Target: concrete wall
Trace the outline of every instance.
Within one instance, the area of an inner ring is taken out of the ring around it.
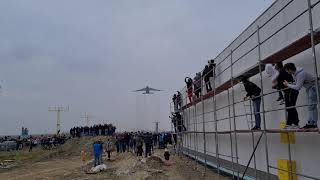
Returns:
[[[232,55],[233,61],[238,60],[233,67],[233,71],[234,77],[250,67],[258,63],[258,49],[256,48],[239,60],[239,58],[244,54],[257,45],[258,40],[256,31],[258,26],[262,26],[266,22],[275,14],[286,5],[288,6],[260,29],[260,40],[265,42],[261,45],[261,58],[263,59],[298,39],[309,33],[309,24],[307,12],[267,41],[265,39],[289,22],[296,16],[307,9],[307,0],[295,0],[288,5],[289,0],[278,0],[254,22],[236,39],[222,52],[216,58],[216,63],[221,63],[216,68],[217,74],[224,71],[216,80],[217,87],[231,78],[231,69],[224,70],[231,64],[231,60],[230,51],[234,50]],[[318,154],[320,151],[320,137],[318,133],[295,133],[296,143],[291,146],[292,159],[296,161],[297,165],[297,172],[315,177],[320,178],[319,164],[320,158]],[[197,105],[184,110],[184,118],[188,131],[195,131],[202,132],[204,126],[206,132],[211,132],[215,131],[214,115],[213,110],[213,99],[211,98]],[[277,159],[288,159],[288,145],[280,143],[280,134],[268,134],[267,139],[269,160],[270,166],[277,166]],[[239,164],[246,165],[252,152],[252,137],[249,132],[248,134],[238,134],[237,137]],[[285,61],[284,63],[293,62],[298,66],[302,67],[310,73],[314,73],[314,65],[310,48],[304,52],[297,55]],[[186,134],[183,139],[184,148],[194,150],[202,153],[204,148],[203,134]],[[220,158],[231,162],[231,146],[229,134],[220,134],[218,138]],[[278,129],[280,121],[285,120],[285,113],[284,110],[266,113],[266,123],[267,129]],[[265,145],[265,140],[263,137],[256,152],[256,158],[257,170],[267,172]],[[279,94],[275,93],[264,97],[266,110],[281,108],[284,105],[278,105],[277,98]],[[216,155],[215,134],[206,134],[207,154],[214,157]],[[237,129],[251,129],[250,116],[236,117],[236,125]],[[234,129],[233,118],[218,122],[218,131],[230,130],[228,128]],[[226,91],[216,96],[217,97],[217,108],[228,105],[228,92]],[[320,3],[313,10],[314,29],[320,27]],[[245,95],[244,88],[241,84],[234,86],[235,97],[235,101],[240,101]],[[300,126],[304,126],[307,118],[307,107],[298,108],[300,122]],[[236,115],[242,114],[250,112],[250,108],[242,103],[235,105],[235,111]],[[263,72],[263,84],[265,93],[272,92],[270,79]],[[217,111],[217,119],[220,119],[229,117],[229,111],[233,114],[233,107]],[[300,91],[297,105],[304,105],[307,103],[305,89]],[[249,79],[253,82],[260,86],[260,76],[257,75]],[[316,50],[317,58],[320,59],[320,46],[316,46]],[[232,136],[233,153],[235,157],[235,137]],[[235,50],[246,38],[253,34],[248,40]],[[254,133],[255,142],[258,138],[260,133]],[[276,175],[278,170],[270,169],[271,173]],[[313,0],[312,4],[319,1]],[[232,99],[230,90],[229,98]],[[253,163],[249,166],[253,169]],[[302,176],[297,179],[305,179]],[[186,98],[184,95],[184,105]],[[249,105],[249,101],[244,104]],[[202,116],[204,110],[204,116]]]

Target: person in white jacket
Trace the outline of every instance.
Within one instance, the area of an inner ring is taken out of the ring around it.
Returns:
[[[272,86],[273,89],[282,90],[277,87],[279,87],[278,84],[277,79],[279,75],[279,71],[276,70],[274,65],[272,64],[266,64],[265,70],[269,78],[271,78]],[[277,101],[280,101],[280,104],[283,104],[284,102],[284,97],[281,90],[280,92],[279,90],[279,95]]]
[[[307,97],[309,114],[307,124],[302,128],[317,128],[318,113],[317,106],[317,96],[315,83],[316,77],[315,77],[309,73],[308,73],[301,68],[296,68],[296,67],[294,63],[287,63],[284,67],[287,72],[291,75],[293,76],[295,83],[291,84],[286,81],[284,81],[284,85],[289,88],[299,91],[302,87],[306,88]]]

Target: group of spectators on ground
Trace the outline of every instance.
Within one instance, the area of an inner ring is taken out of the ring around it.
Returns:
[[[108,160],[110,160],[114,145],[115,145],[117,153],[131,152],[138,156],[142,156],[146,157],[151,156],[154,152],[155,147],[161,148],[163,149],[167,147],[167,144],[173,144],[177,140],[175,135],[169,132],[155,133],[147,132],[143,132],[137,131],[139,132],[126,132],[114,134],[115,142],[114,144],[110,138],[104,143],[101,139],[94,142],[93,145],[93,150],[94,160],[93,167],[97,166],[103,163],[102,157],[104,152],[106,152],[108,156]],[[82,150],[81,154],[81,158],[83,161],[86,159],[84,154]],[[170,155],[166,150],[165,157],[168,159]]]
[[[99,124],[97,125],[89,126],[75,127],[71,128],[70,131],[70,135],[73,137],[90,136],[110,136],[114,134],[116,129],[116,127],[111,124]]]
[[[175,140],[176,139],[172,139],[172,134],[170,133],[159,133],[143,132],[137,131],[139,132],[128,132],[120,133],[116,135],[116,144],[115,142],[116,148],[118,153],[129,152],[135,153],[138,156],[142,156],[144,152],[144,156],[147,157],[152,155],[154,151],[154,147],[158,146],[160,148],[164,148],[166,147],[168,143],[173,144]]]

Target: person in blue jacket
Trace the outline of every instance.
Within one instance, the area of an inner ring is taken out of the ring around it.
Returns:
[[[101,164],[101,156],[102,152],[101,143],[97,141],[96,142],[95,141],[93,145],[94,157],[94,167]]]

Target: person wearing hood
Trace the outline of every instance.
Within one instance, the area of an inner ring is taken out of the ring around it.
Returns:
[[[284,67],[287,72],[291,75],[292,75],[295,82],[294,84],[286,81],[285,80],[283,84],[287,87],[298,91],[303,87],[306,89],[308,105],[309,114],[307,124],[302,128],[317,128],[318,113],[317,106],[317,95],[315,83],[316,77],[315,77],[309,73],[308,73],[301,68],[299,66],[297,69],[294,63],[287,63]]]
[[[278,70],[276,70],[275,66],[272,64],[266,64],[266,68],[265,66],[266,72],[269,78],[271,78],[272,86],[273,89],[281,90],[279,88],[279,84],[277,80],[280,73]],[[281,91],[279,91],[279,95],[277,101],[281,101],[283,102],[279,104],[283,104],[284,97]]]
[[[202,81],[201,77],[201,73],[200,72],[195,74],[197,75],[194,77],[194,93],[197,98],[200,98],[201,90],[202,90],[201,85],[201,79]]]

